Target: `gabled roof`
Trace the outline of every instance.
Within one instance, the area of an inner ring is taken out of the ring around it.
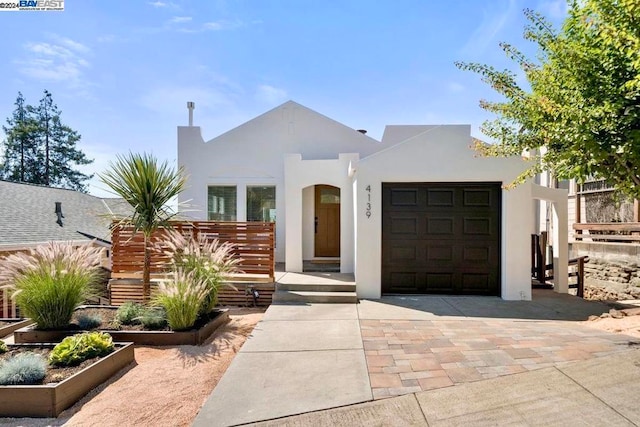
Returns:
[[[343,128],[346,132],[358,132],[362,139],[375,144],[381,142],[369,136],[360,133],[356,130],[316,111],[310,108],[291,100],[273,108],[226,132],[206,142],[209,143],[215,142],[218,140],[225,140],[229,136],[253,125],[264,121],[271,116],[277,116],[284,119],[288,122],[294,122],[296,118],[295,113],[296,110],[304,111],[306,113],[330,124]],[[289,111],[289,117],[284,117],[285,111]]]
[[[53,241],[77,241],[97,239],[107,242],[111,240],[109,226],[114,215],[125,214],[129,209],[123,199],[111,198],[105,199],[71,190],[29,184],[9,182],[0,180],[0,245],[17,245]],[[58,217],[55,211],[59,201],[62,214],[61,225],[57,223]]]
[[[382,142],[388,145],[394,145],[427,131],[438,126],[439,125],[386,125],[382,139]]]

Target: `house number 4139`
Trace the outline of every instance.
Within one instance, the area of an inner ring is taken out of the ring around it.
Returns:
[[[365,214],[368,219],[370,218],[372,214],[371,209],[371,187],[369,184],[365,189],[365,190],[367,193],[367,200]]]

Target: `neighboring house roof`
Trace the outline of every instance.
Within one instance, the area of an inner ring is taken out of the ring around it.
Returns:
[[[121,199],[109,198],[105,199],[71,190],[29,184],[9,182],[0,180],[0,245],[13,246],[51,241],[79,241],[97,239],[107,242],[111,241],[109,226],[114,215],[119,216],[127,212],[126,203]],[[60,203],[61,216],[59,224],[56,203]]]

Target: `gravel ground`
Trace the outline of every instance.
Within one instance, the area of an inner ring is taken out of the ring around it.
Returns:
[[[230,313],[231,322],[218,330],[203,346],[149,347],[135,347],[136,362],[123,370],[111,380],[95,389],[72,407],[65,411],[56,419],[16,419],[0,418],[0,425],[19,426],[118,426],[189,426],[204,402],[216,385],[256,324],[263,317],[264,309],[233,308]]]

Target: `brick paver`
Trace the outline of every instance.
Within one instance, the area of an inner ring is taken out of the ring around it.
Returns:
[[[486,320],[472,319],[448,320],[364,320],[360,322],[364,346],[374,398],[377,399],[447,386],[538,369],[561,363],[603,356],[627,349],[632,338],[591,329],[571,322],[553,321],[520,321],[493,319]]]

